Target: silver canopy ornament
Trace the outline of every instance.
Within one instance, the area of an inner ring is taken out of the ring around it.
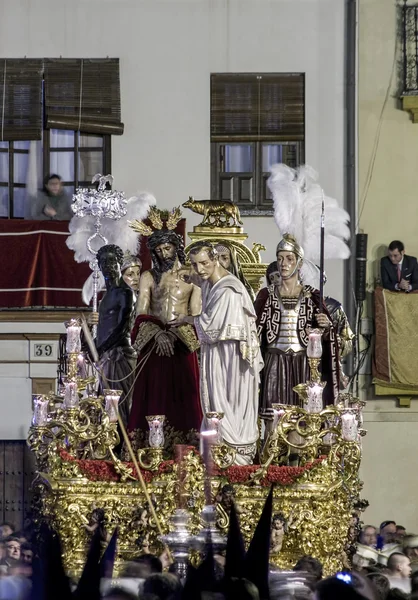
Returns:
[[[97,312],[98,305],[97,301],[98,293],[99,274],[100,272],[96,256],[97,252],[102,245],[106,245],[108,241],[101,231],[102,227],[102,219],[109,219],[114,221],[118,221],[127,214],[127,200],[123,192],[106,189],[106,184],[113,184],[113,175],[104,176],[100,174],[96,174],[92,180],[93,184],[99,181],[97,189],[82,188],[78,188],[73,196],[72,210],[77,217],[92,217],[95,219],[94,224],[95,231],[88,238],[86,242],[88,250],[92,257],[89,265],[93,272],[93,311]],[[93,329],[93,335],[96,335],[96,326]],[[99,245],[93,243],[99,241]]]

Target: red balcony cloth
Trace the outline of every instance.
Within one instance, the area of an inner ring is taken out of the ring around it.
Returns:
[[[75,263],[74,254],[65,244],[68,234],[68,222],[16,220],[0,220],[0,252],[3,262],[3,267],[0,271],[0,308],[15,308],[46,307],[65,308],[84,307],[81,296],[82,286],[91,272],[87,263]],[[149,269],[151,265],[149,252],[143,239],[141,245],[140,255],[143,262],[143,270]],[[175,230],[185,238],[185,220],[182,219]]]

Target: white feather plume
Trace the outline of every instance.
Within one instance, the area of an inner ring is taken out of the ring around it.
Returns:
[[[144,192],[127,200],[127,214],[118,221],[103,218],[100,233],[107,239],[107,243],[118,245],[124,252],[128,251],[134,254],[138,253],[140,237],[129,225],[127,221],[138,220],[142,221],[147,218],[150,207],[156,205],[156,198],[148,192]],[[74,257],[77,262],[90,262],[93,257],[87,247],[87,239],[95,233],[95,218],[90,216],[82,217],[73,216],[68,227],[70,234],[66,241],[67,246],[74,251]],[[84,303],[89,304],[93,294],[93,279],[91,275],[84,284],[82,293]],[[92,244],[93,248],[97,251],[105,244],[101,238],[95,238]],[[103,288],[104,280],[99,281],[99,289]]]
[[[283,164],[278,164],[271,167],[271,175],[268,181],[268,185],[272,193],[274,206],[274,217],[281,234],[288,233],[293,234],[304,250],[306,266],[306,277],[314,277],[315,265],[309,266],[309,261],[319,261],[320,255],[320,244],[322,201],[324,196],[325,234],[325,259],[345,259],[349,257],[350,251],[346,242],[350,236],[350,231],[348,226],[349,216],[347,212],[339,206],[337,200],[324,195],[318,180],[318,175],[314,169],[308,165],[304,165],[295,170]],[[319,282],[319,270],[317,274]]]
[[[138,220],[142,221],[147,218],[150,207],[156,205],[156,200],[154,196],[146,192],[130,198],[127,202],[127,212],[125,216],[116,222],[109,219],[103,219],[101,232],[108,240],[108,244],[115,244],[122,248],[124,252],[128,251],[135,255],[138,251],[138,247],[140,238],[139,234],[128,225],[128,221]]]
[[[298,184],[296,180],[296,172],[285,164],[276,164],[271,167],[271,174],[267,183],[273,195],[274,205],[274,217],[279,228],[282,236],[286,233],[294,235],[298,239],[302,236],[300,215],[302,210],[301,199]]]

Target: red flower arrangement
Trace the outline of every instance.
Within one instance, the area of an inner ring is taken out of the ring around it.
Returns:
[[[87,477],[90,481],[120,481],[120,476],[117,472],[114,465],[111,461],[99,460],[91,460],[77,459],[63,449],[60,449],[59,454],[62,460],[68,462],[75,462],[83,475]],[[300,477],[306,472],[309,471],[319,465],[325,457],[321,457],[301,467],[277,466],[270,466],[267,470],[266,476],[260,481],[260,485],[265,486],[269,486],[273,483],[284,486],[293,484]],[[234,465],[223,470],[215,466],[212,473],[213,476],[222,477],[228,480],[229,483],[245,484],[251,482],[251,475],[261,467],[258,465],[240,466]],[[162,461],[156,472],[141,470],[142,477],[146,483],[150,483],[156,476],[166,473],[170,473],[174,471],[175,460]],[[133,463],[124,463],[124,465],[132,470],[132,476],[138,479],[135,467]]]
[[[285,486],[293,484],[300,477],[306,472],[310,470],[322,462],[325,457],[321,457],[300,467],[282,466],[270,466],[267,470],[266,476],[260,480],[260,485],[265,486],[269,486],[273,483]],[[214,470],[214,475],[225,477],[231,483],[239,483],[243,484],[251,482],[251,475],[257,471],[260,467],[259,465],[240,466],[234,465],[224,470],[220,470],[217,466]]]
[[[93,460],[77,459],[65,450],[60,448],[59,453],[60,457],[63,461],[76,463],[83,475],[87,477],[91,481],[120,481],[120,477],[115,468],[113,462],[105,460]],[[159,474],[168,473],[173,471],[174,461],[163,461],[159,466],[157,473]],[[155,477],[156,473],[147,471],[141,469],[141,474],[145,482],[148,483]],[[123,463],[126,467],[131,469],[132,475],[135,479],[139,479],[134,463]]]

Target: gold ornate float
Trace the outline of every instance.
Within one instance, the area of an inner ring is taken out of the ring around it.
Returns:
[[[341,405],[313,413],[305,408],[275,405],[275,425],[261,452],[262,464],[243,467],[232,465],[220,440],[211,447],[213,466],[206,475],[200,455],[194,447],[183,447],[176,460],[166,460],[160,447],[150,446],[141,457],[141,475],[163,534],[168,533],[179,508],[187,512],[189,533],[196,535],[202,529],[201,511],[209,502],[216,508],[216,526],[221,533],[227,531],[231,501],[235,500],[245,540],[249,541],[271,485],[275,484],[273,513],[286,521],[287,527],[278,553],[272,548],[271,562],[283,568],[289,568],[304,554],[312,555],[323,561],[325,573],[332,573],[346,564],[350,524],[354,507],[358,503],[361,484],[358,475],[361,453],[360,437],[361,405],[356,399],[346,395],[341,397]],[[34,401],[34,419],[27,442],[37,458],[39,470],[34,485],[36,519],[49,521],[58,531],[62,540],[65,566],[71,575],[78,575],[84,562],[88,542],[95,527],[102,527],[105,539],[117,525],[119,532],[117,571],[123,561],[142,551],[160,552],[162,548],[159,531],[133,464],[121,461],[114,453],[119,441],[114,414],[115,394],[107,389],[105,397],[82,396],[81,389],[86,381],[76,377],[71,363],[72,382],[77,385],[78,399],[68,396],[35,396]],[[297,455],[297,466],[290,466],[290,457]],[[345,427],[345,419],[348,414],[351,428]]]

